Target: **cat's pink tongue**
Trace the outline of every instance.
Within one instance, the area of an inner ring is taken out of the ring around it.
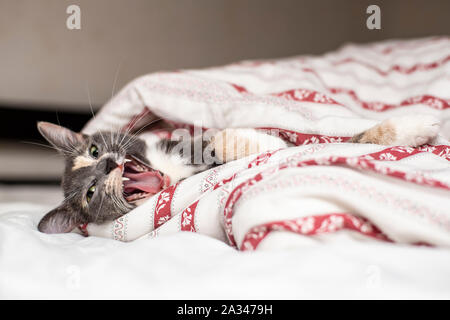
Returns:
[[[123,176],[131,180],[124,181],[124,191],[128,192],[133,190],[138,189],[142,191],[155,194],[159,192],[163,187],[164,181],[160,174],[154,171],[146,171],[148,172],[132,173],[125,173]]]

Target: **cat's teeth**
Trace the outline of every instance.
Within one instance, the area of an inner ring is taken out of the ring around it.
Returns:
[[[126,177],[122,177],[122,181],[129,181],[130,179]]]
[[[127,159],[125,159],[125,162],[131,162],[133,160]]]

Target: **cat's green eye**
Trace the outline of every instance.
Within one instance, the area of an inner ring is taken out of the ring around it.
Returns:
[[[92,144],[89,150],[90,155],[95,158],[97,159],[99,154],[99,152],[97,146],[93,145]]]
[[[95,192],[96,188],[95,184],[94,186],[93,184],[88,190],[86,194],[86,199],[88,203],[89,203],[93,196]]]

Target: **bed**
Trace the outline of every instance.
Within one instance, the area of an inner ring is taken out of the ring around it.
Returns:
[[[38,220],[61,200],[61,194],[53,188],[30,188],[21,190],[26,197],[14,199],[4,192],[0,206],[0,297],[5,298],[121,298],[166,299],[304,299],[329,298],[385,299],[408,298],[445,299],[450,298],[450,196],[450,145],[448,140],[450,40],[447,36],[422,39],[388,41],[366,45],[348,45],[322,56],[302,56],[276,60],[246,61],[222,67],[145,75],[128,84],[85,126],[84,133],[90,133],[100,129],[122,129],[148,118],[163,117],[178,127],[193,131],[194,127],[209,128],[252,127],[265,132],[275,130],[296,147],[251,156],[199,174],[157,194],[141,206],[119,219],[99,225],[90,224],[73,233],[56,235],[41,234],[36,228]],[[345,144],[350,137],[387,117],[422,114],[441,119],[442,131],[432,143],[416,148]],[[143,138],[155,132],[143,132]]]

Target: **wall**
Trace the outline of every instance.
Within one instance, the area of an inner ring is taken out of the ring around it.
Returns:
[[[101,105],[119,88],[135,77],[149,72],[182,68],[196,68],[223,64],[244,59],[278,57],[300,54],[318,54],[335,48],[348,41],[365,42],[386,38],[415,37],[450,33],[450,1],[435,1],[407,0],[403,1],[327,0],[304,1],[300,0],[97,0],[68,1],[64,0],[0,0],[0,104],[15,104],[19,106],[87,111],[90,99],[94,107]],[[369,4],[379,4],[382,10],[382,31],[370,31],[365,26],[365,10]],[[66,7],[71,4],[78,4],[81,8],[82,30],[72,31],[66,28]]]

